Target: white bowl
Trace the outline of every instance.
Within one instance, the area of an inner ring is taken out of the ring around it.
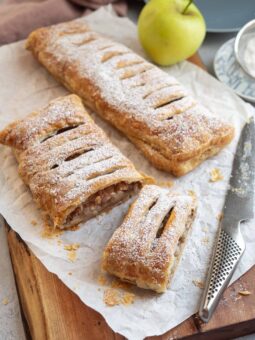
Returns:
[[[216,54],[214,61],[214,67],[215,73],[219,80],[227,85],[235,91],[239,96],[248,101],[255,103],[255,80],[245,72],[239,64],[235,57],[234,48],[235,38],[228,41],[220,47]]]

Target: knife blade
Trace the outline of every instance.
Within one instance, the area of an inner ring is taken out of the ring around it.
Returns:
[[[240,230],[240,222],[253,218],[254,214],[253,208],[255,161],[255,130],[254,121],[252,118],[244,127],[238,142],[237,148],[232,167],[232,171],[230,179],[223,209],[223,217],[218,232],[215,246],[202,299],[199,310],[199,316],[205,322],[209,321],[219,301],[222,294],[227,287],[240,260],[245,250],[245,243]]]
[[[247,219],[253,218],[254,183],[255,163],[255,156],[254,152],[255,146],[255,130],[254,121],[253,119],[244,126],[238,144],[232,167],[232,171],[229,183],[229,186],[224,205],[223,214],[227,220],[239,221]]]

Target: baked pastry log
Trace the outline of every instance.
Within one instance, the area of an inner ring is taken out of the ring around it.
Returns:
[[[13,147],[19,163],[19,173],[32,192],[33,197],[48,219],[55,227],[66,228],[91,218],[103,211],[111,208],[128,198],[138,190],[145,178],[137,172],[132,163],[112,144],[104,133],[93,121],[85,110],[79,97],[75,95],[71,95],[64,97],[58,98],[50,102],[48,106],[31,114],[24,119],[13,123],[0,132],[0,143]]]
[[[54,77],[73,92],[81,96],[85,104],[124,133],[143,153],[155,167],[172,173],[178,177],[190,171],[207,158],[217,153],[232,140],[234,133],[233,127],[217,118],[197,102],[177,80],[142,58],[126,47],[90,30],[85,19],[81,18],[67,23],[63,23],[50,27],[38,29],[30,34],[26,46]]]
[[[190,196],[178,196],[171,194],[169,190],[153,185],[146,185],[141,191],[137,199],[131,206],[122,224],[114,233],[104,251],[102,266],[104,270],[111,274],[115,275],[121,279],[136,284],[138,287],[155,290],[158,294],[165,291],[174,273],[181,255],[187,236],[189,230],[195,216],[196,208],[196,201]]]

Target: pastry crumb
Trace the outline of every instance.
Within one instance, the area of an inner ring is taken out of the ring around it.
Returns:
[[[122,292],[114,288],[107,288],[104,292],[104,298],[103,298],[106,305],[111,307],[122,304],[125,305],[129,305],[134,303],[135,298],[135,294],[128,292]]]
[[[68,272],[68,275],[71,276],[72,276],[72,272]]]
[[[192,283],[197,287],[201,289],[204,289],[205,285],[203,284],[205,283],[200,280],[192,280]]]
[[[129,305],[134,303],[135,298],[135,294],[126,292],[126,294],[125,292],[122,298],[122,303],[125,305]]]
[[[68,259],[72,262],[75,262],[77,258],[77,255],[75,250],[71,250],[70,252],[69,250],[67,255]]]
[[[48,225],[44,225],[44,227],[41,233],[41,237],[44,238],[45,238],[49,239],[58,237],[63,234],[63,230],[58,229]]]
[[[222,221],[224,214],[222,212],[218,214],[217,218],[219,222]]]
[[[154,177],[149,175],[142,171],[139,173],[145,178],[146,184],[156,184],[157,181],[156,180]]]
[[[9,299],[8,298],[4,298],[2,301],[3,306],[4,305],[8,305],[9,303]]]
[[[79,243],[76,243],[72,244],[64,245],[64,249],[68,251],[74,251],[78,249],[79,249],[80,245]]]
[[[220,169],[216,168],[213,168],[210,173],[211,176],[209,181],[212,182],[216,182],[218,181],[223,180],[223,177],[221,173]]]
[[[104,298],[103,298],[106,305],[112,307],[120,304],[122,299],[120,294],[117,290],[110,288],[109,288],[104,291]]]
[[[104,289],[104,295],[103,299],[105,304],[108,306],[112,307],[116,305],[121,305],[119,304],[126,305],[126,306],[134,303],[135,299],[135,294],[129,291],[133,288],[132,284],[128,283],[129,282],[124,282],[118,279],[114,279],[111,283],[109,288]],[[106,285],[104,284],[109,283],[104,275],[100,275],[98,279],[98,282],[102,285]],[[99,287],[98,290],[100,289]]]
[[[60,246],[61,246],[63,242],[60,238],[58,241],[57,239],[57,245]]]
[[[202,244],[207,245],[209,242],[209,238],[208,237],[204,237],[201,241]]]
[[[108,282],[107,277],[105,275],[101,274],[98,276],[98,280],[97,280],[99,284],[103,286],[107,284]]]
[[[131,288],[131,284],[126,282],[123,282],[117,279],[114,279],[111,283],[111,287],[113,288],[117,288],[125,290],[129,290]]]
[[[68,254],[67,255],[68,259],[72,262],[75,262],[77,258],[77,255],[76,250],[79,249],[80,245],[79,243],[73,243],[75,244],[64,245],[64,249],[67,250]]]
[[[239,291],[238,293],[243,296],[246,296],[251,295],[251,292],[247,290],[242,290],[244,291]]]
[[[31,220],[31,224],[34,226],[37,226],[37,221],[33,220]]]
[[[188,195],[192,197],[192,198],[196,198],[197,197],[195,192],[192,190],[188,190]]]

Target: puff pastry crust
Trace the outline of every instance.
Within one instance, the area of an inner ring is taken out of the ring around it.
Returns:
[[[196,201],[190,196],[179,196],[171,194],[168,189],[164,189],[154,185],[145,185],[141,191],[137,199],[131,206],[121,226],[116,230],[105,249],[103,255],[103,260],[102,265],[103,269],[125,281],[133,283],[142,288],[151,289],[159,293],[165,291],[173,275],[181,255],[187,236],[189,230],[195,216],[196,208]]]
[[[205,159],[215,154],[233,139],[234,131],[233,127],[217,118],[197,102],[177,80],[145,60],[123,45],[90,30],[84,18],[65,23],[63,23],[50,27],[38,29],[30,34],[26,46],[51,74],[71,91],[81,96],[87,106],[94,110],[126,135],[134,144],[138,146],[155,167],[172,173],[177,176],[183,175],[193,169]]]
[[[0,132],[0,143],[11,146],[14,150],[19,162],[19,172],[23,180],[29,187],[35,200],[46,216],[55,227],[66,228],[86,220],[118,204],[128,198],[138,190],[144,179],[142,175],[138,173],[131,162],[112,144],[104,133],[93,121],[85,110],[79,97],[75,95],[70,95],[65,97],[58,98],[50,102],[48,106],[31,114],[24,119],[13,123]]]

